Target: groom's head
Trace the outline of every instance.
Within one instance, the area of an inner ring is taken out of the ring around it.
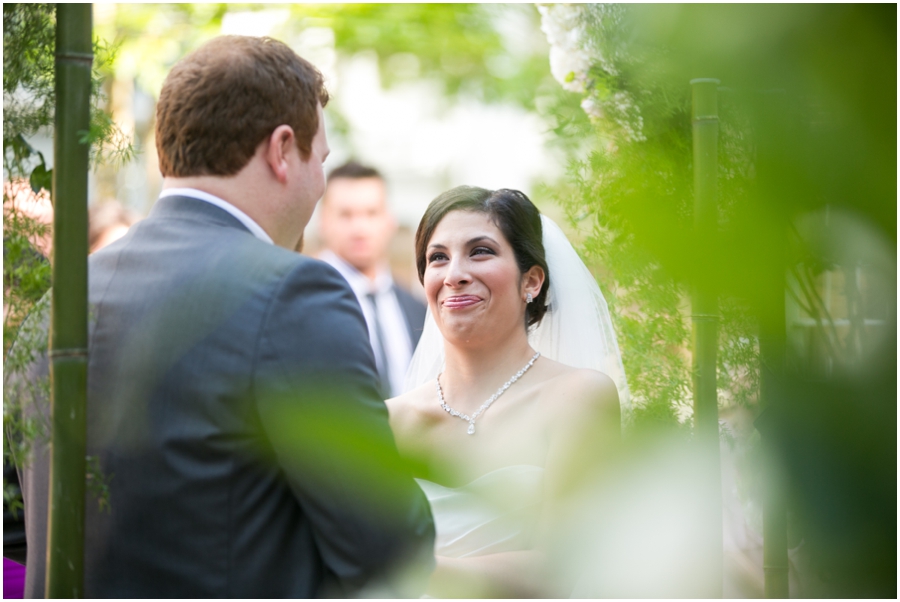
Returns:
[[[162,88],[157,109],[156,142],[162,176],[179,178],[204,175],[229,176],[238,173],[249,161],[261,143],[281,124],[291,126],[302,158],[308,158],[319,124],[319,106],[325,106],[329,98],[320,71],[281,42],[267,37],[223,36],[212,40],[177,63],[169,73]]]
[[[156,140],[164,188],[193,188],[219,197],[251,217],[277,245],[294,250],[325,186],[323,163],[329,153],[322,109],[329,99],[320,73],[284,44],[270,38],[224,36],[210,41],[175,65],[164,83],[157,108]]]

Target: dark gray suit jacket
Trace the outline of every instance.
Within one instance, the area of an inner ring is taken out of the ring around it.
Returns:
[[[136,224],[124,238],[90,257],[91,334],[89,347],[88,454],[99,459],[100,479],[108,484],[108,512],[100,509],[96,495],[87,494],[85,597],[309,597],[351,595],[412,556],[431,553],[434,534],[428,503],[398,458],[385,407],[376,390],[376,371],[364,320],[355,297],[341,276],[328,265],[258,240],[233,216],[209,203],[185,197],[160,198],[148,218]],[[43,596],[47,502],[47,458],[39,453],[23,476],[29,546],[26,595]]]

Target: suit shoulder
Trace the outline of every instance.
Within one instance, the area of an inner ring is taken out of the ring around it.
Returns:
[[[364,320],[357,300],[350,286],[335,268],[322,261],[285,250],[290,255],[289,264],[276,288],[273,303],[279,309],[273,309],[275,314],[269,317],[279,322],[281,317],[294,319],[316,315],[319,319],[327,316],[332,319],[339,315],[352,316],[351,320],[364,324]]]
[[[325,262],[303,254],[269,243],[257,239],[248,241],[248,245],[243,250],[252,252],[263,258],[265,262],[278,267],[278,271],[288,276],[296,277],[332,279],[336,277],[343,281],[345,281],[336,270]]]
[[[290,268],[287,277],[292,280],[307,282],[313,282],[338,287],[352,293],[352,289],[340,273],[333,267],[324,261],[294,252],[282,250],[293,257],[289,258]]]

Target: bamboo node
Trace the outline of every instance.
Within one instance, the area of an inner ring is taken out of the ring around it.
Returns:
[[[718,321],[720,317],[716,314],[691,314],[692,320],[703,321]]]
[[[49,351],[49,355],[51,358],[68,357],[88,357],[88,348],[64,348],[62,349],[54,349]]]
[[[68,52],[61,52],[56,54],[56,62],[75,62],[73,63],[92,65],[94,56],[92,53]]]

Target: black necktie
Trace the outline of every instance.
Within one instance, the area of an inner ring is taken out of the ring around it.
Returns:
[[[369,293],[367,297],[372,306],[373,312],[374,328],[377,340],[377,344],[372,347],[376,357],[376,361],[382,393],[387,397],[391,397],[391,390],[384,336],[380,323],[378,315],[378,308],[375,294]]]

